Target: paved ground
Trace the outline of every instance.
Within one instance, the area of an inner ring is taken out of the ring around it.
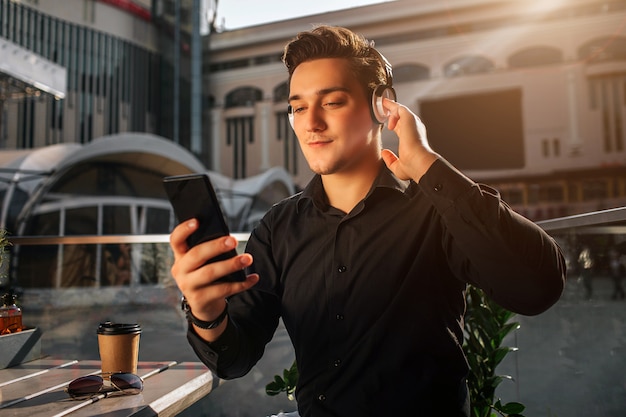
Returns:
[[[562,299],[549,311],[537,317],[515,317],[522,327],[508,340],[507,346],[517,346],[519,351],[508,356],[499,369],[501,373],[515,376],[515,382],[503,381],[498,393],[504,401],[518,401],[527,406],[525,416],[530,417],[622,417],[626,411],[626,300],[612,300],[612,282],[608,279],[595,277],[594,282],[594,294],[591,300],[584,300],[582,285],[573,277],[569,281]]]
[[[581,288],[575,279],[571,279],[562,300],[549,311],[537,317],[516,317],[522,327],[507,341],[507,345],[519,347],[519,351],[508,356],[500,368],[500,373],[514,375],[515,382],[503,381],[498,392],[504,402],[518,401],[527,406],[526,417],[623,417],[626,406],[626,301],[611,301],[611,284],[607,279],[596,278],[594,284],[594,297],[589,301],[583,300]],[[96,330],[98,323],[108,320],[119,322],[139,322],[143,329],[140,345],[140,360],[162,360],[197,361],[185,338],[186,324],[175,300],[139,306],[106,306],[68,309],[50,308],[37,310],[30,307],[25,298],[24,314],[26,325],[40,327],[43,331],[42,350],[49,355],[70,358],[98,359]],[[185,415],[189,416],[236,417],[262,417],[281,411],[292,411],[296,405],[282,396],[269,398],[264,391],[264,386],[293,361],[293,355],[285,330],[280,329],[262,361],[245,378],[225,383]]]

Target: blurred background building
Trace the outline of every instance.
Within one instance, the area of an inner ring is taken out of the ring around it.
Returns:
[[[400,100],[424,119],[432,146],[470,177],[496,187],[513,208],[533,221],[622,206],[626,201],[626,33],[626,0],[452,0],[441,2],[400,0],[229,30],[214,23],[220,2],[207,0],[0,0],[0,225],[16,236],[167,234],[175,223],[161,185],[162,176],[208,170],[219,184],[220,197],[233,232],[249,231],[271,204],[304,186],[311,176],[286,117],[288,89],[286,72],[280,58],[284,44],[297,33],[319,23],[347,26],[371,39],[394,66],[394,83]],[[20,272],[22,281],[31,285],[50,285],[49,278],[37,270],[34,282]],[[392,133],[384,130],[384,145],[393,149],[398,145]],[[49,265],[63,264],[65,255],[52,251]]]
[[[221,192],[226,212],[234,231],[249,231],[268,206],[306,184],[311,175],[286,117],[288,89],[286,72],[280,60],[283,46],[296,33],[318,23],[347,26],[371,39],[394,66],[394,83],[400,100],[424,119],[432,146],[470,177],[496,187],[515,210],[535,221],[625,205],[626,201],[626,63],[626,0],[453,0],[441,2],[399,0],[226,31],[214,22],[220,3],[208,0],[0,0],[0,202],[0,225],[16,236],[168,233],[174,222],[160,182],[163,176],[203,170],[233,181]],[[398,145],[392,133],[384,130],[384,145],[393,149]]]
[[[453,0],[442,2],[401,0],[214,34],[205,39],[204,72],[212,104],[208,121],[215,148],[212,165],[234,177],[252,175],[276,164],[288,170],[300,186],[310,177],[284,116],[288,91],[285,72],[280,62],[281,48],[297,31],[309,29],[314,22],[348,26],[370,38],[393,65],[398,100],[412,108],[425,121],[433,147],[471,177],[497,187],[514,208],[534,221],[623,205],[626,200],[624,175],[625,149],[626,34],[624,30],[626,2],[619,0],[570,0],[566,1],[524,0]],[[393,135],[387,133],[383,144],[394,147]]]
[[[425,120],[433,147],[471,177],[497,187],[514,208],[534,221],[623,205],[626,201],[624,108],[626,101],[626,36],[623,32],[626,4],[624,0],[588,0],[552,1],[526,0],[453,0],[442,2],[400,0],[233,30],[222,30],[213,20],[220,3],[207,0],[0,0],[0,52],[8,70],[2,70],[0,134],[3,209],[0,224],[15,233],[25,234],[32,216],[49,191],[32,176],[47,177],[56,167],[16,166],[15,159],[45,147],[75,148],[109,137],[131,132],[151,134],[186,150],[206,169],[234,179],[248,178],[281,166],[301,188],[311,176],[286,119],[287,76],[280,59],[284,44],[297,32],[319,23],[347,26],[369,37],[394,66],[394,81],[400,101],[408,105]],[[165,171],[159,163],[140,168],[153,176],[151,183],[137,187],[152,197],[164,198],[158,181],[163,174],[198,169],[197,165]],[[122,171],[99,167],[92,190],[109,195],[125,194],[112,179]],[[139,165],[108,156],[107,163],[137,170]],[[395,147],[393,135],[385,132],[385,146]],[[112,152],[118,146],[102,146]]]

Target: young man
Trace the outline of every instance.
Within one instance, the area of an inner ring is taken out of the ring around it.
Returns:
[[[198,227],[194,220],[179,225],[170,236],[175,260],[171,271],[191,310],[188,338],[199,357],[223,379],[245,375],[262,355],[282,316],[294,346],[300,377],[296,394],[300,416],[379,416],[383,415],[470,416],[466,381],[468,368],[462,349],[466,284],[477,285],[503,306],[526,316],[541,313],[557,301],[564,285],[565,261],[553,240],[537,226],[510,210],[495,190],[469,180],[429,147],[424,125],[407,107],[386,98],[377,99],[379,85],[392,84],[384,58],[363,38],[346,29],[322,26],[300,34],[286,46],[283,58],[290,75],[290,117],[305,158],[316,175],[302,192],[274,206],[252,233],[245,253],[227,261],[205,265],[205,261],[236,246],[233,237],[220,238],[189,249],[184,239]],[[398,155],[382,149],[380,117],[399,138]],[[243,267],[251,272],[244,283],[212,284],[216,279]]]

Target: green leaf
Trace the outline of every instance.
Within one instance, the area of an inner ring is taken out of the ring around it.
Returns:
[[[512,349],[507,347],[501,347],[496,349],[495,349],[490,356],[491,363],[493,364],[494,368],[505,358],[508,353],[512,351]]]
[[[282,387],[276,384],[275,382],[272,382],[266,385],[266,393],[271,396],[274,396],[279,394],[283,391]]]
[[[501,411],[505,413],[510,415],[513,414],[518,414],[524,411],[525,407],[525,406],[519,403],[515,402],[509,402],[501,407],[500,410]]]

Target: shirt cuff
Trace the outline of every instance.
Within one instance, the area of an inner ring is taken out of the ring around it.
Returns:
[[[422,190],[433,202],[436,206],[444,210],[453,205],[456,200],[470,192],[476,183],[462,173],[443,158],[440,158],[435,161],[424,175],[420,178],[419,185]]]
[[[189,324],[187,335],[188,341],[199,358],[205,365],[219,376],[218,363],[222,367],[229,362],[229,357],[233,355],[231,346],[236,346],[235,342],[237,337],[236,327],[229,318],[226,328],[220,337],[215,342],[208,342],[201,338],[195,331],[192,324]]]

